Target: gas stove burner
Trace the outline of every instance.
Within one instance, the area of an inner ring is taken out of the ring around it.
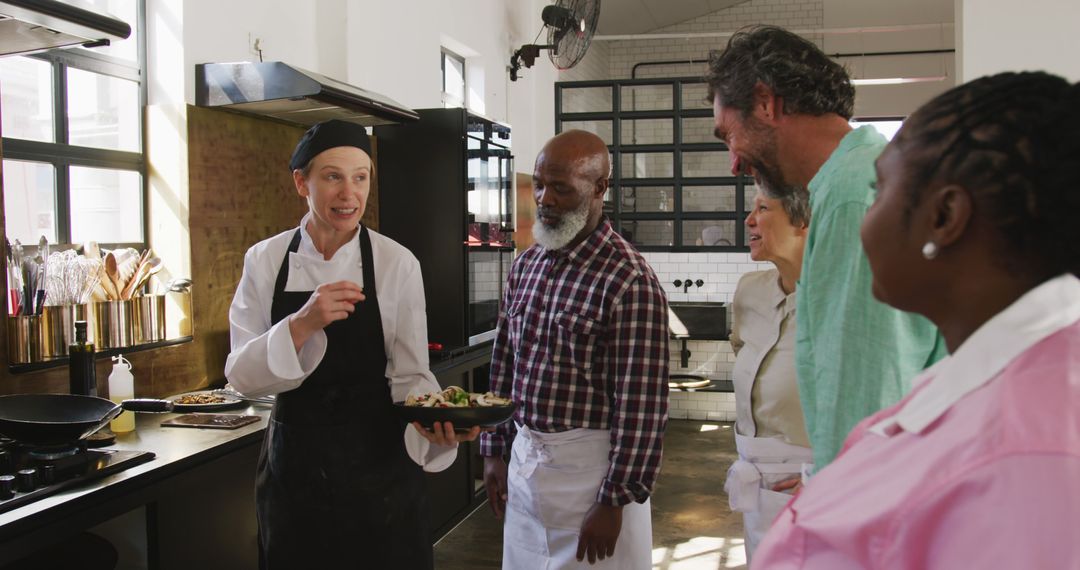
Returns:
[[[0,451],[0,513],[6,512],[67,488],[75,487],[154,459],[155,455],[151,452],[103,449],[88,449],[81,442],[76,446],[41,447],[17,444]]]
[[[49,461],[63,458],[73,456],[83,450],[76,446],[62,446],[49,446],[35,447],[27,449],[27,455],[33,459]]]

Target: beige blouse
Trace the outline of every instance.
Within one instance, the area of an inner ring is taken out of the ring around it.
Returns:
[[[733,323],[730,339],[736,358],[733,370],[733,382],[735,387],[737,419],[736,429],[739,434],[752,437],[779,437],[789,444],[810,447],[797,387],[795,363],[795,293],[785,295],[780,286],[779,272],[775,269],[745,273],[737,285],[732,305]]]

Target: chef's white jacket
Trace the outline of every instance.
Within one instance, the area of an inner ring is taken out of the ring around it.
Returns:
[[[270,316],[276,279],[295,229],[291,229],[252,246],[245,255],[243,273],[230,309],[231,351],[226,361],[225,374],[231,385],[245,395],[254,397],[280,393],[299,387],[321,362],[328,345],[324,331],[318,331],[296,352],[286,318],[272,326]],[[386,374],[394,401],[403,401],[410,392],[425,393],[440,389],[429,367],[427,348],[426,310],[420,266],[414,255],[398,243],[369,229],[376,283],[387,358]],[[297,252],[289,254],[289,275],[285,291],[312,291],[320,284],[344,280],[354,281],[363,287],[362,262],[359,241],[355,235],[327,261],[317,249],[305,228],[311,216],[309,212],[301,222],[301,240]],[[456,456],[456,448],[431,445],[410,426],[405,429],[405,443],[410,456],[427,471],[441,471],[450,465]]]

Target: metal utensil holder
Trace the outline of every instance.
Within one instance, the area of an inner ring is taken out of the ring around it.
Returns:
[[[132,300],[112,300],[93,303],[94,333],[94,338],[98,349],[121,348],[132,346],[135,339],[133,323]]]

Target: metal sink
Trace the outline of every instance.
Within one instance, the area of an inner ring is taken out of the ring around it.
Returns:
[[[669,302],[669,325],[672,339],[699,340],[728,340],[729,334],[727,323],[727,309],[725,303],[713,302]]]

